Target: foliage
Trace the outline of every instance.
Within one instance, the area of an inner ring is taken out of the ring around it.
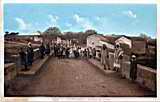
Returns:
[[[19,34],[19,32],[14,32],[8,33],[10,32],[6,31],[4,36],[6,37],[7,36],[15,36]]]
[[[94,30],[91,29],[87,30],[86,29],[85,34],[89,35],[96,34],[98,33]]]
[[[86,40],[88,36],[95,34],[97,34],[97,31],[91,29],[87,30],[84,32],[64,32],[63,35],[58,27],[49,27],[47,30],[42,33],[39,31],[37,31],[37,32],[46,36],[58,37],[56,36],[58,36],[64,39],[73,40],[73,39],[77,39],[80,44],[86,44]]]
[[[140,33],[139,37],[140,36],[142,38],[147,39],[151,39],[151,37],[144,33]]]
[[[59,28],[57,27],[50,27],[45,31],[42,33],[45,35],[55,35],[56,36],[61,35],[61,32]]]
[[[37,34],[38,32],[41,36],[42,34],[42,32],[41,31],[37,31]]]

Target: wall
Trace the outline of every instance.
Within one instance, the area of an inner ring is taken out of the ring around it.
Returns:
[[[146,87],[153,91],[156,91],[156,74],[157,76],[156,70],[153,69],[145,66],[143,66],[139,64],[137,64],[137,77],[136,82],[140,84],[141,86]],[[130,79],[129,75],[130,77],[130,62],[128,61],[123,61],[122,66],[122,75],[126,77],[124,78]]]
[[[17,69],[18,68],[21,68],[22,67],[20,63],[20,59],[19,55],[12,55],[9,57],[10,61],[11,61],[16,64]],[[34,49],[34,61],[38,59],[39,57],[40,59],[40,52],[38,48],[36,49]]]
[[[16,64],[14,63],[7,63],[9,64],[5,64],[4,67],[4,75],[5,81],[9,81],[15,78],[17,74]]]
[[[152,90],[152,91],[156,91],[156,74],[157,76],[156,70],[152,69],[148,67],[143,66],[138,64],[137,67],[137,82],[141,85],[146,87]]]
[[[144,41],[132,41],[132,52],[136,53],[137,54],[142,54],[146,53],[146,42]]]

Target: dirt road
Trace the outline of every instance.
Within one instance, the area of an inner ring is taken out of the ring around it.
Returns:
[[[118,74],[119,73],[113,73],[105,74],[99,70],[99,69],[94,66],[90,64],[85,60],[73,59],[60,59],[52,57],[45,65],[38,75],[30,81],[29,82],[27,86],[22,90],[17,90],[13,93],[16,95],[31,96],[31,95],[38,96],[47,96],[45,95],[52,96],[151,96],[154,94],[153,93],[145,89],[138,86],[137,84],[130,81],[126,79],[122,79]]]

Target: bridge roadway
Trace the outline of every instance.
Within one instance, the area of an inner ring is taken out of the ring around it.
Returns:
[[[13,93],[15,94],[13,95],[24,96],[152,96],[153,94],[154,93],[150,91],[141,87],[135,83],[130,81],[126,79],[122,79],[118,73],[111,73],[105,74],[96,67],[91,64],[87,61],[83,59],[60,59],[53,57],[51,57],[51,58],[45,65],[39,73],[34,78],[26,79],[24,77],[23,81],[27,81],[29,85],[27,85],[23,88],[16,89]]]

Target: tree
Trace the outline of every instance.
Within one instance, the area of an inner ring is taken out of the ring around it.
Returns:
[[[88,30],[87,30],[84,32],[88,35],[96,34],[98,33],[94,30],[90,29]]]
[[[15,36],[19,34],[19,32],[14,32],[8,33],[10,32],[6,31],[4,36],[6,37],[9,36]]]
[[[61,35],[61,32],[59,28],[57,27],[50,27],[42,34],[49,35],[55,35],[56,36]]]
[[[41,31],[37,31],[37,34],[38,32],[41,36],[42,34],[42,32]]]
[[[10,32],[6,31],[4,36],[8,36],[10,34],[8,33]]]
[[[75,34],[72,33],[74,32],[65,32],[63,36],[67,39],[70,39],[68,40],[73,39]]]
[[[142,33],[141,32],[139,36],[145,39],[151,39],[151,37],[146,34]]]
[[[12,35],[15,36],[19,34],[19,32],[12,32],[8,35]]]
[[[10,33],[7,31],[6,30],[5,35],[8,35]]]

